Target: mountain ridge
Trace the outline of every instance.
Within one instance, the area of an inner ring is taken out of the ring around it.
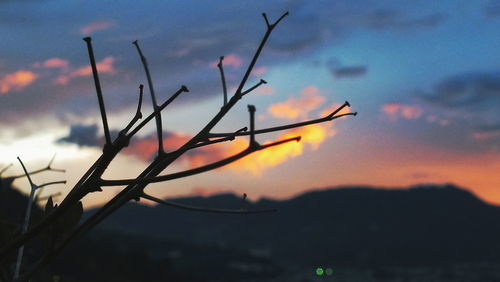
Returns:
[[[309,191],[289,200],[278,200],[262,199],[256,202],[245,202],[236,195],[226,194],[203,197],[176,198],[171,200],[181,203],[212,208],[253,209],[278,208],[278,213],[258,215],[224,215],[192,212],[160,206],[151,207],[134,203],[123,207],[100,225],[103,229],[144,236],[161,237],[170,240],[192,242],[199,244],[226,246],[263,252],[278,258],[303,265],[328,261],[338,264],[361,265],[393,264],[398,265],[433,264],[459,262],[500,260],[500,208],[482,201],[469,192],[451,184],[443,185],[420,185],[407,189],[378,189],[363,187],[338,188],[326,190]]]

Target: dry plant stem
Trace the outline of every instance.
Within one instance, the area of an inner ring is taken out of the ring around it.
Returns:
[[[91,42],[91,37],[85,37],[83,40],[86,42],[90,61],[96,90],[99,103],[99,106],[105,135],[106,145],[111,145],[111,139],[108,125],[103,97],[100,83],[95,59]]]
[[[186,149],[189,150],[205,146],[223,142],[227,141],[231,141],[235,139],[237,133],[247,131],[247,127],[243,127],[235,132],[231,135],[224,137],[212,140],[208,140],[203,142],[201,142]]]
[[[34,175],[42,172],[49,171],[60,172],[64,173],[66,169],[62,169],[52,168],[52,164],[54,160],[55,156],[55,153],[54,155],[46,167],[36,170],[28,172],[29,175]],[[26,177],[26,174],[19,174],[21,175],[11,176],[7,178],[15,179],[19,178]],[[7,167],[7,168],[10,167],[12,164]],[[5,171],[6,169],[6,168],[4,169]]]
[[[137,121],[142,118],[141,108],[142,104],[143,96],[143,89],[144,87],[141,83],[139,86],[139,97],[138,106],[136,112],[136,113],[133,118],[125,128],[119,133],[123,134],[126,134]]]
[[[285,13],[271,28],[268,24],[267,30],[256,51],[238,88],[235,94],[231,99],[226,106],[222,107],[218,114],[194,137],[178,150],[158,157],[136,178],[141,179],[148,177],[150,178],[159,174],[179,157],[187,150],[203,140],[208,139],[208,133],[225,115],[236,103],[241,97],[241,91],[260,54],[272,31],[278,22],[289,13]],[[76,230],[74,234],[80,234],[91,228],[114,211],[130,200],[138,197],[138,193],[142,191],[147,184],[139,184],[137,185],[129,185],[118,194]],[[138,127],[131,132],[128,136],[134,135],[147,121],[146,118]]]
[[[75,238],[80,235],[91,229],[101,221],[130,200],[130,194],[134,198],[144,197],[143,190],[148,183],[137,182],[137,185],[129,185],[91,217],[74,231],[58,246],[49,254],[47,254],[24,276],[22,281],[25,281],[31,277],[38,269],[42,267],[56,255],[65,248],[66,245]],[[218,168],[235,161],[251,153],[288,142],[295,141],[300,141],[300,137],[294,137],[292,138],[286,139],[267,144],[261,145],[256,143],[240,153],[226,159],[211,164],[194,169],[172,174],[167,176],[173,177],[172,179],[189,176]],[[249,211],[237,213],[257,213],[270,212],[273,210],[268,210],[264,211],[257,211],[251,212]],[[160,162],[158,157],[146,170],[143,174],[156,162]],[[151,172],[155,172],[155,168],[152,168]],[[138,187],[141,190],[133,190]],[[160,180],[157,182],[164,181],[166,180]],[[222,209],[218,211],[221,213]],[[144,180],[148,180],[146,177]],[[194,209],[196,207],[190,207]]]
[[[31,178],[26,168],[21,159],[18,156],[17,158],[21,165],[30,184],[30,194],[25,212],[25,216],[21,230],[21,233],[26,233],[29,225],[31,215],[31,211],[34,199],[34,194],[38,187],[33,183]],[[15,281],[19,279],[20,270],[21,266],[24,249],[24,245],[21,245],[18,250],[13,279]]]
[[[341,117],[348,116],[354,116],[358,114],[356,112],[352,113],[341,114],[336,116],[329,115],[325,117],[311,120],[302,122],[296,123],[280,126],[267,128],[263,129],[255,130],[253,134],[261,134],[295,128],[309,125],[319,123],[330,121]],[[222,137],[226,137],[235,134],[233,133],[209,133],[208,136],[210,138]],[[341,106],[336,110],[332,113],[337,113],[345,107],[349,105],[347,101],[346,103]],[[252,132],[240,132],[234,135],[238,136],[243,136],[250,135]]]
[[[217,63],[217,68],[218,66],[220,72],[223,89],[223,105],[224,107],[227,103],[227,90],[226,81],[223,68],[223,62],[224,56],[221,56],[218,65]]]
[[[248,105],[248,109],[250,117],[250,133],[249,131],[250,137],[250,143],[251,145],[255,143],[256,143],[255,138],[255,113],[256,109],[255,106],[251,105]]]
[[[148,65],[146,57],[143,54],[141,50],[137,40],[136,39],[133,43],[136,47],[141,59],[145,72],[147,79],[152,101],[154,111],[155,110],[159,107],[158,106],[154,89],[153,84]],[[162,128],[162,121],[161,114],[155,115],[157,131],[158,145],[158,155],[160,155],[164,153],[162,133],[163,129]]]
[[[166,200],[160,199],[150,195],[143,193],[141,197],[163,205],[170,206],[176,208],[188,210],[192,211],[207,212],[211,213],[234,214],[253,214],[268,213],[272,213],[278,211],[275,209],[249,210],[237,210],[221,209],[217,209],[205,208],[181,204]]]
[[[259,145],[258,143],[250,144],[247,149],[233,156],[211,164],[182,172],[161,176],[157,176],[166,168],[188,150],[208,144],[208,142],[215,142],[229,137],[233,138],[236,136],[248,135],[251,133],[243,134],[246,132],[226,133],[220,136],[211,136],[210,131],[243,96],[256,88],[265,82],[261,82],[247,91],[241,92],[265,44],[274,28],[288,13],[284,13],[275,23],[270,24],[265,14],[263,14],[267,27],[266,31],[235,93],[231,98],[209,122],[205,126],[201,131],[179,149],[172,152],[160,154],[136,179],[114,180],[112,181],[100,180],[102,173],[98,173],[94,171],[82,185],[83,186],[92,180],[92,184],[99,187],[106,183],[110,185],[128,185],[117,195],[107,203],[92,216],[78,227],[60,244],[51,252],[46,254],[23,278],[27,279],[34,273],[65,247],[73,238],[85,232],[93,227],[116,210],[132,199],[139,199],[143,194],[145,187],[150,183],[170,180],[193,175],[217,168],[237,160],[253,152],[294,140],[299,141],[299,137],[287,139],[264,145]],[[282,130],[306,125],[314,123],[330,121],[341,116],[355,114],[346,114],[337,116],[330,116],[316,120],[269,129],[265,132]],[[136,133],[153,117],[160,112],[161,109],[155,109],[153,114],[149,116],[130,133],[125,136],[129,139]],[[184,87],[167,102],[169,103],[183,91],[187,92],[187,88]],[[266,130],[252,130],[251,135],[262,133]],[[212,137],[222,137],[217,140],[208,140]],[[108,163],[106,159],[102,163]],[[99,170],[99,165],[95,170]]]
[[[32,227],[31,227],[29,231],[19,236],[14,240],[8,243],[0,252],[0,257],[4,257],[11,252],[26,242],[34,237],[53,223],[55,220],[86,195],[92,191],[96,191],[97,181],[101,176],[110,163],[122,148],[127,145],[129,140],[156,115],[173,101],[181,92],[189,92],[186,86],[183,86],[156,110],[152,113],[131,132],[125,136],[118,136],[114,143],[115,145],[104,147],[107,148],[103,153],[94,163],[81,178],[61,203],[58,208],[54,210],[40,222]],[[46,169],[35,171],[35,173],[46,170]]]
[[[267,84],[267,81],[266,81],[262,79],[259,82],[247,90],[241,93],[242,95],[243,96],[251,92],[263,84]]]
[[[300,141],[300,136],[290,138],[266,144],[260,145],[256,142],[249,144],[249,147],[241,152],[229,157],[213,163],[192,169],[187,170],[179,172],[150,178],[134,179],[110,180],[100,180],[100,186],[118,186],[122,185],[145,184],[154,183],[172,180],[190,176],[211,170],[221,167],[240,159],[254,152],[278,145],[288,142],[293,141]]]

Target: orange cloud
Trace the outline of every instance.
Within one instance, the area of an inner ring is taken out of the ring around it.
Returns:
[[[381,109],[382,112],[390,121],[395,122],[400,118],[411,119],[417,119],[421,117],[423,113],[423,111],[419,106],[415,105],[407,105],[395,103],[390,103],[382,106]]]
[[[189,168],[197,167],[202,165],[222,159],[225,155],[225,151],[223,147],[211,146],[201,147],[201,148],[189,151],[181,157],[180,161],[186,163]],[[144,161],[148,161],[156,155],[158,148],[158,143],[156,134],[151,134],[151,135],[141,138],[136,139],[131,145],[124,149],[123,153],[134,156]],[[163,145],[166,151],[172,151],[177,149],[183,145],[193,137],[191,136],[175,132],[170,132],[168,133],[164,133],[164,138]]]
[[[72,79],[78,77],[89,76],[93,73],[90,65],[86,66],[71,70],[68,72],[59,76],[55,80],[55,84],[61,85],[65,85]],[[114,66],[115,61],[114,57],[108,56],[101,61],[96,63],[97,70],[101,73],[108,74],[112,75],[116,73],[116,70]]]
[[[0,81],[0,94],[4,94],[13,91],[19,91],[23,89],[35,81],[39,77],[36,73],[29,71],[23,70],[19,70],[19,71],[5,75]]]
[[[305,117],[311,111],[315,109],[322,103],[325,101],[325,98],[319,94],[319,89],[314,86],[308,86],[303,89],[301,93],[301,97],[297,99],[293,97],[284,102],[279,103],[271,105],[268,109],[268,111],[272,116],[276,118],[289,119],[295,119],[299,117]]]
[[[238,55],[234,54],[229,54],[231,55],[224,56],[223,64],[224,68],[226,66],[231,66],[231,67],[236,69],[242,66],[243,61]],[[218,61],[213,61],[210,63],[210,67],[215,68],[217,68],[219,61],[217,60]]]
[[[304,153],[306,146],[315,151],[327,138],[335,135],[335,132],[331,124],[313,124],[305,127],[289,130],[280,135],[277,140],[301,136],[301,142],[291,142],[256,152],[229,165],[227,167],[236,171],[248,171],[256,175],[260,174],[265,169],[276,166],[288,160]],[[240,152],[247,148],[248,144],[248,138],[237,138],[236,140],[222,144],[202,147],[189,151],[180,158],[180,162],[185,164],[189,168],[199,167],[222,159]],[[144,161],[148,161],[156,155],[158,146],[156,137],[156,133],[149,136],[137,139],[122,151],[128,155],[134,156]],[[164,138],[164,146],[167,151],[172,151],[178,148],[187,142],[192,136],[179,133],[168,133]]]
[[[115,24],[113,21],[109,20],[100,20],[102,21],[97,21],[89,24],[85,26],[80,29],[80,33],[84,35],[88,35],[96,31],[109,29],[110,28],[114,26]]]
[[[293,129],[285,132],[278,137],[277,140],[301,136],[301,142],[290,142],[254,153],[230,165],[229,168],[239,171],[249,171],[256,175],[260,174],[265,169],[276,166],[290,159],[303,154],[305,146],[308,146],[315,151],[326,139],[328,137],[335,135],[335,132],[330,124],[314,124],[309,126]],[[248,146],[248,141],[242,139],[238,139],[230,143],[231,148],[229,151],[234,154],[244,149]]]
[[[47,68],[65,68],[69,66],[69,61],[67,60],[62,59],[58,58],[50,58],[43,63],[43,66]]]

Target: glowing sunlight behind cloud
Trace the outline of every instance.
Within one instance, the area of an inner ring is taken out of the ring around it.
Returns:
[[[239,171],[249,171],[256,175],[261,174],[265,169],[276,166],[290,159],[298,156],[304,153],[305,148],[303,147],[307,146],[314,150],[318,149],[320,144],[324,142],[327,137],[335,135],[335,132],[331,124],[315,124],[287,131],[280,135],[276,140],[277,140],[301,136],[301,142],[290,142],[263,150],[246,157],[230,165],[229,168]],[[231,155],[244,150],[248,144],[246,140],[240,139],[231,142]]]

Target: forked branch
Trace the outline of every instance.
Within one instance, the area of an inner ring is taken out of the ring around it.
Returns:
[[[236,161],[252,153],[271,147],[283,144],[288,142],[295,141],[300,141],[300,136],[290,138],[281,140],[266,144],[260,145],[254,142],[254,145],[250,145],[244,150],[234,155],[219,161],[196,168],[183,171],[166,175],[149,178],[124,179],[120,180],[102,180],[99,182],[100,186],[120,186],[124,185],[147,184],[167,181],[190,176],[219,168],[226,165]]]

